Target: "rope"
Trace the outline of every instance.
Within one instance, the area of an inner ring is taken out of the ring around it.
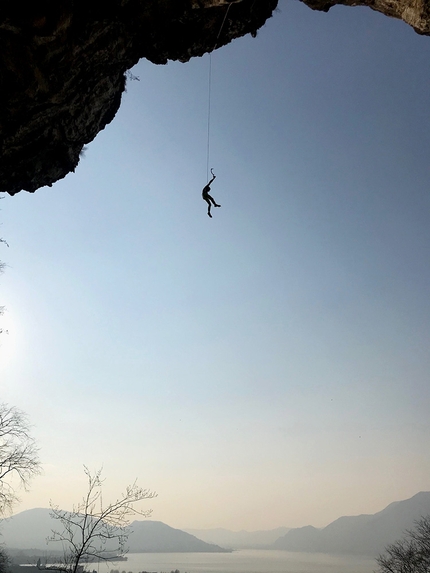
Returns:
[[[210,130],[211,108],[211,77],[212,61],[211,52],[209,55],[209,66],[208,89],[208,111],[207,134],[207,175],[206,180],[209,181],[209,169],[210,147]]]
[[[214,50],[216,49],[220,35],[221,33],[226,19],[230,8],[232,4],[230,3],[229,2],[224,18],[217,36],[215,45],[213,49]]]
[[[216,39],[215,45],[209,54],[209,63],[208,86],[208,111],[207,134],[207,176],[206,178],[209,182],[209,170],[210,148],[210,133],[211,111],[211,95],[212,73],[212,53],[216,48],[218,44],[218,41],[225,23],[230,8],[232,4],[229,3]]]

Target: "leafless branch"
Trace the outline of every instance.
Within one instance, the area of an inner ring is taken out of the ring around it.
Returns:
[[[378,573],[430,573],[430,516],[426,516],[415,522],[415,528],[406,532],[405,538],[387,546],[384,554],[379,556],[376,561],[379,567]]]
[[[4,514],[11,510],[12,506],[19,500],[15,488],[12,483],[17,477],[19,486],[27,490],[31,479],[41,471],[37,448],[34,440],[30,435],[30,427],[26,415],[18,409],[5,404],[0,404],[0,514]]]
[[[135,507],[138,502],[156,497],[156,493],[139,487],[136,482],[126,488],[125,492],[114,502],[105,507],[103,503],[102,490],[103,486],[102,469],[92,474],[88,468],[84,466],[84,471],[87,477],[88,485],[87,492],[80,503],[73,507],[72,511],[64,511],[51,503],[51,516],[60,522],[63,531],[54,531],[48,542],[61,542],[64,549],[64,558],[61,564],[61,570],[70,573],[76,573],[80,563],[90,560],[110,560],[114,557],[124,555],[126,551],[125,547],[129,534],[130,517],[136,515],[147,517],[151,514],[151,510],[141,510]]]

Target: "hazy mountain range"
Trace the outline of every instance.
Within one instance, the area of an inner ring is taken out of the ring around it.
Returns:
[[[415,520],[424,515],[430,514],[430,492],[421,492],[407,500],[393,503],[383,510],[373,515],[363,515],[339,518],[325,527],[320,529],[310,526],[299,528],[281,528],[265,531],[256,531],[252,532],[242,531],[237,532],[224,529],[187,529],[188,532],[205,541],[233,549],[250,548],[256,548],[279,549],[291,551],[355,554],[374,556],[383,552],[386,545],[395,541],[404,535],[405,530],[412,528]]]
[[[406,500],[392,503],[383,510],[373,515],[363,515],[339,518],[322,529],[317,529],[311,526],[292,529],[274,543],[273,548],[292,551],[335,553],[345,553],[375,556],[383,552],[386,545],[393,542],[402,537],[407,529],[413,528],[414,522],[422,516],[430,514],[430,492],[421,492]]]
[[[227,551],[217,545],[209,544],[185,532],[171,527],[159,521],[144,520],[146,521],[134,521],[131,525],[132,532],[128,539],[128,545],[130,552],[221,552]],[[49,509],[39,508],[19,513],[1,522],[0,535],[0,541],[9,548],[20,549],[44,549],[48,551],[61,549],[61,544],[57,543],[46,544],[47,537],[51,536],[53,528],[61,532],[61,524],[51,518]]]
[[[224,529],[189,529],[187,532],[170,527],[162,522],[149,520],[132,522],[128,545],[131,553],[146,552],[222,552],[229,549],[252,548],[262,548],[292,551],[355,554],[374,556],[383,552],[386,545],[402,537],[407,529],[411,529],[416,521],[422,516],[430,514],[430,492],[421,492],[407,500],[395,502],[376,514],[342,517],[321,529],[310,526],[292,529],[282,527],[271,530],[250,532],[246,531],[235,532]],[[60,524],[52,519],[49,514],[50,509],[33,509],[18,514],[2,522],[0,530],[1,535],[0,540],[8,548],[45,550],[49,552],[59,548],[57,544],[46,545],[46,538],[50,536],[53,528],[59,529]]]
[[[131,524],[131,528],[133,532],[129,537],[128,541],[128,545],[130,553],[153,552],[226,552],[227,550],[222,548],[215,544],[209,544],[181,530],[173,528],[159,521],[136,521]]]
[[[234,549],[257,548],[266,548],[274,543],[277,539],[286,534],[290,529],[286,527],[281,527],[271,530],[249,531],[244,530],[238,531],[231,531],[223,528],[209,529],[186,529],[187,532],[209,543],[214,543],[224,547]]]

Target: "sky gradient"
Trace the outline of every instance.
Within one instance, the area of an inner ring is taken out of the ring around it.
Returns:
[[[0,246],[0,258],[9,265],[1,279],[1,303],[7,307],[0,349],[1,399],[28,413],[45,468],[15,511],[48,506],[50,499],[67,510],[86,491],[82,465],[105,468],[107,501],[135,479],[160,495],[147,505],[154,509],[153,518],[179,528],[267,529],[279,526],[325,525],[341,515],[375,513],[390,503],[430,489],[430,296],[430,126],[430,38],[417,35],[410,27],[365,8],[334,7],[328,14],[314,12],[297,1],[280,1],[279,9],[254,39],[248,35],[215,52],[212,57],[211,166],[217,176],[211,191],[221,206],[209,220],[200,192],[206,181],[206,142],[209,57],[159,67],[142,60],[132,71],[141,81],[129,81],[117,117],[89,146],[76,171],[52,187],[3,199],[0,231],[11,247]]]

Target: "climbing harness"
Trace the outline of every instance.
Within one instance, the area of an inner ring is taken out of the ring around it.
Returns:
[[[229,3],[216,39],[215,45],[212,50],[209,54],[209,62],[208,85],[208,110],[207,133],[207,174],[206,179],[209,180],[209,170],[210,148],[210,135],[211,113],[211,99],[212,77],[212,53],[216,48],[223,28],[228,15],[229,10],[232,4]],[[212,168],[211,170],[213,175]]]

